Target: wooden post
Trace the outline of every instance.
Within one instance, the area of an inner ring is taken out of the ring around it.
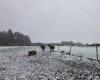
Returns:
[[[96,52],[97,62],[98,60],[98,46],[96,44]]]
[[[70,54],[72,50],[72,45],[70,48]]]
[[[58,45],[58,53],[59,51],[60,45],[59,47]]]

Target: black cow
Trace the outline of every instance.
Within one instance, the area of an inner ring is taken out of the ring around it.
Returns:
[[[54,52],[55,46],[53,45],[49,45],[51,44],[47,45],[50,47],[50,51],[53,52]]]
[[[42,51],[45,51],[45,45],[41,45],[40,48],[41,46]]]

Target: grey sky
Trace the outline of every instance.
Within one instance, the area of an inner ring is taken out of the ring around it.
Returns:
[[[38,41],[47,42],[59,42],[65,40],[63,41],[68,41],[73,40],[71,41],[89,42],[100,42],[100,36],[99,38],[100,28],[100,0],[0,0],[0,30],[6,30],[10,28],[14,30],[15,31],[19,31],[23,33],[28,34],[31,38],[33,42],[40,42]]]

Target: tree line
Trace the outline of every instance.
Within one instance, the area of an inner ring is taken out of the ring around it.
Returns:
[[[8,31],[4,31],[0,32],[0,46],[27,46],[31,45],[31,41],[29,37],[29,36],[23,34],[19,32],[13,32],[10,28]]]

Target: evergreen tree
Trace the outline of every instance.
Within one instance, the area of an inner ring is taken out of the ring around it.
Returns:
[[[13,33],[11,29],[10,28],[7,32],[3,31],[4,32],[0,32],[0,46],[22,46],[26,45],[24,46],[31,45],[31,41],[29,37],[29,36],[23,34],[18,32]]]

